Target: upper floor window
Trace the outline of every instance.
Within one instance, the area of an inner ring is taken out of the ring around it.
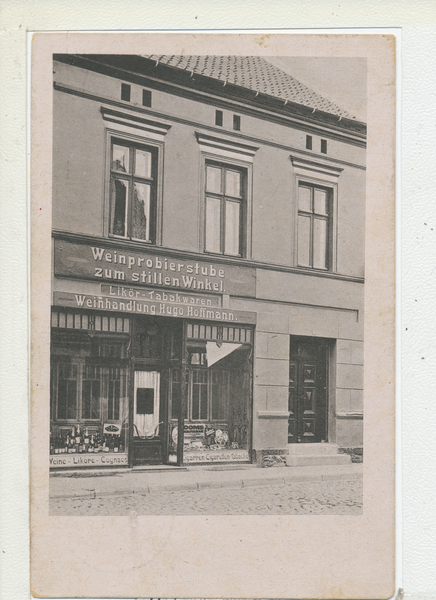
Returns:
[[[114,236],[135,240],[139,240],[154,243],[156,239],[156,195],[157,173],[157,149],[149,146],[134,143],[124,140],[113,138],[111,143],[110,196],[110,218],[109,233]]]
[[[300,182],[298,188],[298,225],[297,262],[298,266],[326,270],[330,269],[331,225],[332,201],[332,189],[322,187],[304,182]]]
[[[246,207],[246,170],[230,165],[220,163],[206,162],[205,189],[205,221],[204,250],[208,252],[233,256],[243,256],[245,252],[244,227]]]

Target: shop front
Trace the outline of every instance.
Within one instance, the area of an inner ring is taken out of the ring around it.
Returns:
[[[134,466],[138,465],[249,462],[251,443],[251,392],[253,327],[248,325],[231,325],[146,316],[124,317],[54,308],[52,312],[52,377],[50,466],[56,468]]]
[[[212,265],[203,268],[215,293],[159,288],[165,264],[190,270],[190,266],[171,263],[165,257],[142,258],[157,268],[148,270],[146,283],[156,282],[156,286],[89,282],[74,276],[100,277],[100,266],[90,271],[83,257],[88,253],[94,263],[101,263],[101,255],[92,247],[61,242],[55,248],[55,273],[63,276],[62,280],[55,279],[52,314],[50,467],[54,469],[88,467],[101,468],[167,464],[171,465],[250,462],[252,445],[252,383],[255,313],[230,310],[224,293],[232,287],[232,278],[241,281],[241,270],[221,269]],[[137,262],[138,256],[126,258],[126,275],[132,275],[129,263]],[[196,283],[201,288],[201,264],[195,263],[191,268],[199,272]],[[73,266],[66,266],[65,249]],[[243,274],[247,282],[251,282],[251,273]],[[112,275],[104,268],[103,278]]]

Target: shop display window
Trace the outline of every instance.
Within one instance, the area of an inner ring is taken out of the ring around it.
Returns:
[[[52,406],[54,413],[54,420],[75,420],[79,421],[96,420],[119,420],[123,415],[127,418],[127,390],[127,369],[90,364],[86,364],[82,361],[72,362],[58,362],[55,367],[52,388]]]
[[[109,333],[111,324],[108,319],[107,333],[88,328],[95,325],[96,316],[77,314],[54,311],[52,319],[54,326],[52,334],[51,405],[51,454],[67,453],[72,454],[95,453],[123,453],[127,452],[128,428],[128,375],[127,352],[128,338],[123,334]],[[128,319],[113,317],[113,326],[129,330]],[[69,323],[73,330],[78,329],[82,331],[65,331]],[[86,327],[88,332],[82,330]]]
[[[244,340],[252,340],[252,329],[245,327],[232,327],[187,323],[187,393],[184,426],[183,462],[188,464],[206,462],[248,461],[251,432],[251,392],[252,346]],[[177,451],[180,404],[177,400],[181,393],[181,370],[176,368],[172,373],[171,387],[172,419],[169,435],[170,457],[175,456]]]

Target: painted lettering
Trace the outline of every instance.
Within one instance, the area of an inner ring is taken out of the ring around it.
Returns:
[[[190,277],[182,275],[183,286],[186,288],[191,288],[193,285],[194,281],[194,277]],[[194,286],[195,288],[195,285]]]
[[[103,257],[103,254],[105,250],[104,248],[97,248],[91,247],[94,259],[95,260],[99,260],[101,261]]]
[[[77,293],[75,296],[77,304],[79,307],[83,306],[84,302],[86,298],[86,296],[77,295]]]

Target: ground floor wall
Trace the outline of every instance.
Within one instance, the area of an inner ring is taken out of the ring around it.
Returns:
[[[295,338],[303,336],[314,339],[330,340],[328,362],[328,442],[344,448],[361,448],[363,444],[363,324],[361,314],[353,310],[337,310],[259,301],[233,299],[231,306],[237,308],[244,306],[246,310],[257,310],[257,319],[254,354],[253,403],[253,444],[258,453],[266,449],[278,449],[286,447],[288,443],[290,342]]]

